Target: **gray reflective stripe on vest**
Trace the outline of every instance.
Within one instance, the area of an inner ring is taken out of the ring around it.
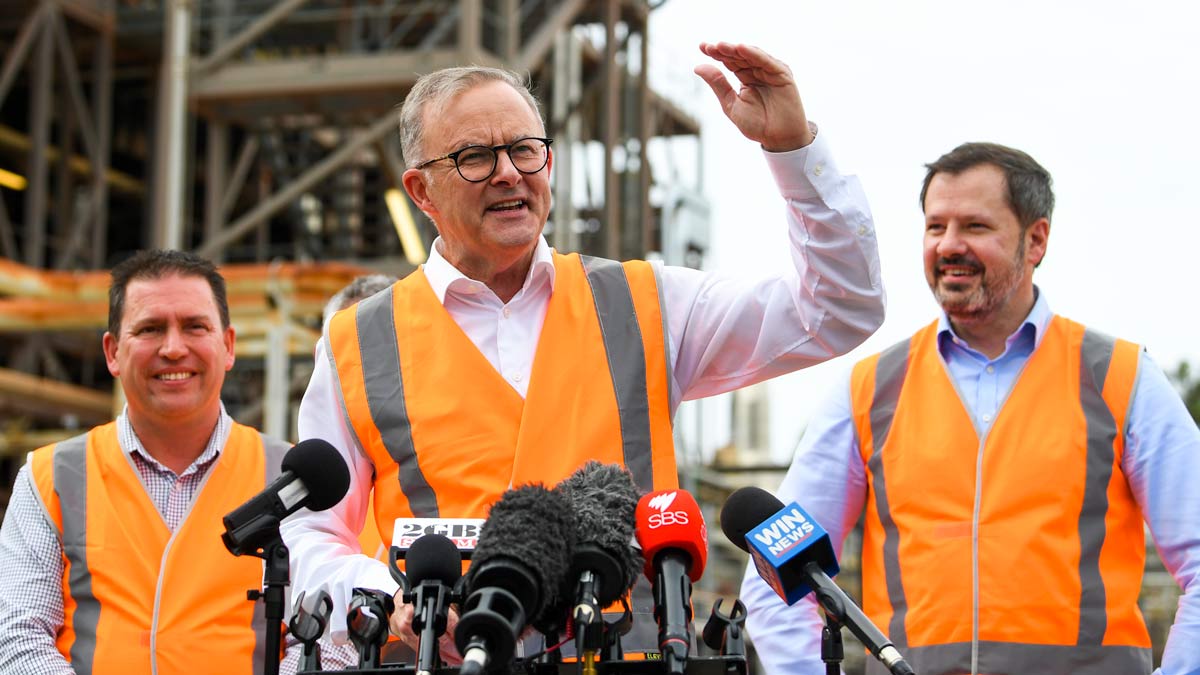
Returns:
[[[644,346],[629,284],[623,267],[620,262],[587,256],[580,256],[592,293],[604,343],[617,404],[622,441],[623,461],[638,486],[647,491],[654,490],[650,417],[646,379],[646,364]]]
[[[264,461],[264,487],[270,485],[281,473],[281,464],[284,456],[292,446],[287,442],[259,433],[263,447]],[[265,602],[255,600],[251,626],[255,636],[255,645],[252,657],[252,673],[263,673],[266,657],[266,647],[265,640],[267,627],[265,612]]]
[[[888,596],[892,609],[892,614],[887,633],[897,645],[907,644],[905,625],[907,603],[903,587],[898,551],[899,533],[890,511],[882,453],[890,428],[907,371],[910,341],[906,340],[890,347],[881,353],[876,365],[875,384],[870,412],[870,421],[873,443],[872,454],[868,462],[872,474],[876,500],[876,508],[884,533],[882,556]]]
[[[1126,646],[1086,646],[988,642],[979,642],[979,672],[993,675],[1148,675],[1152,668],[1151,649]],[[916,647],[901,650],[905,659],[919,675],[946,675],[970,672],[972,645],[966,642]],[[871,675],[888,675],[891,671],[868,656],[866,674]]]
[[[410,421],[407,414],[397,346],[393,300],[394,287],[390,287],[358,303],[355,318],[359,342],[361,363],[369,411],[386,450],[398,466],[399,485],[415,517],[439,517],[436,495],[421,471],[412,438]]]
[[[64,553],[70,564],[68,583],[71,596],[77,604],[72,620],[75,638],[70,650],[70,658],[76,673],[80,675],[90,674],[94,664],[97,630],[101,607],[92,590],[90,572],[87,559],[87,494],[86,435],[81,435],[58,443],[53,454],[53,485],[60,504]]]
[[[1080,402],[1085,415],[1087,430],[1087,454],[1084,493],[1078,524],[1080,543],[1079,578],[1081,583],[1080,616],[1077,645],[1101,645],[1107,627],[1106,594],[1099,567],[1100,556],[1106,535],[1105,518],[1108,509],[1107,492],[1111,479],[1114,456],[1113,444],[1117,431],[1114,418],[1102,395],[1115,344],[1114,339],[1091,330],[1085,330],[1081,348],[1080,387]]]

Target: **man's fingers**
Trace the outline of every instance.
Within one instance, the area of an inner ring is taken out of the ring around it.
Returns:
[[[703,64],[695,67],[694,72],[708,84],[716,96],[722,107],[726,112],[736,99],[737,95],[722,72],[712,64]]]
[[[785,64],[759,48],[748,45],[734,44],[721,42],[715,44],[703,43],[699,46],[704,54],[718,61],[737,76],[742,83],[751,86],[774,86],[790,84],[792,80],[791,71]]]

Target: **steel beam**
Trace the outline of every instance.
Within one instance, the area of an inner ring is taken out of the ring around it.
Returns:
[[[259,140],[257,135],[249,135],[243,144],[231,175],[228,181],[223,187],[223,193],[220,205],[220,218],[222,224],[226,222],[236,201],[244,186],[253,162],[257,156],[259,147]]]
[[[34,267],[43,267],[45,259],[45,250],[48,184],[46,148],[49,144],[53,105],[53,83],[54,73],[53,54],[54,40],[49,20],[43,20],[40,24],[37,49],[33,66],[30,105],[31,144],[29,152],[28,183],[25,205],[25,224],[24,261]]]
[[[113,68],[113,45],[115,28],[110,25],[102,29],[98,38],[94,60],[95,73],[92,98],[95,112],[96,135],[98,140],[97,155],[93,162],[91,190],[92,228],[91,266],[98,269],[105,266],[107,255],[108,207],[112,124]]]
[[[205,223],[204,236],[205,240],[211,239],[217,235],[225,221],[222,206],[226,189],[229,128],[227,124],[217,121],[209,121],[207,128],[205,196],[204,219]],[[222,251],[216,251],[212,257],[213,263],[219,263],[223,261]]]
[[[556,34],[569,30],[576,17],[587,6],[585,0],[570,0],[558,4],[551,15],[526,42],[513,66],[517,72],[531,72],[537,70],[547,57],[554,44]],[[619,0],[608,0],[608,14],[616,14],[619,10]]]
[[[6,55],[3,66],[0,70],[0,105],[2,105],[21,65],[24,63],[34,39],[39,33],[48,10],[48,5],[44,3],[35,8],[29,15],[19,31],[17,37]]]
[[[377,95],[382,91],[406,91],[421,74],[464,63],[464,55],[457,49],[437,49],[428,51],[379,54],[339,54],[293,58],[282,60],[231,64],[213,73],[197,78],[192,84],[190,95],[195,102],[205,104],[228,100],[256,100],[288,97],[344,95],[358,90]],[[477,61],[480,65],[503,66],[502,62],[490,55],[480,54]]]
[[[309,0],[281,0],[278,3],[240,32],[221,43],[213,53],[195,63],[192,68],[193,75],[203,75],[211,72],[222,65],[238,52],[247,47]]]
[[[621,86],[620,69],[616,61],[617,49],[616,26],[619,18],[620,0],[607,0],[605,4],[604,22],[605,28],[605,57],[603,69],[604,86],[602,100],[602,128],[601,135],[604,146],[604,185],[603,226],[605,233],[605,256],[613,260],[621,260],[621,234],[619,177],[614,166],[614,148],[620,139],[620,108]]]
[[[154,194],[152,217],[153,247],[179,250],[184,244],[184,163],[187,150],[185,121],[188,114],[185,105],[188,87],[188,68],[191,22],[190,0],[168,0],[163,13],[164,30],[162,56],[159,77],[157,126],[155,131]]]
[[[364,148],[374,143],[394,128],[395,120],[390,112],[378,119],[365,131],[301,175],[290,184],[260,202],[257,206],[215,237],[204,242],[196,251],[200,256],[211,257],[220,249],[238,240],[252,229],[297,199],[314,185],[329,176]]]

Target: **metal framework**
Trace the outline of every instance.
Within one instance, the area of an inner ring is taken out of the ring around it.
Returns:
[[[421,259],[435,233],[399,189],[404,165],[395,131],[397,106],[419,75],[446,66],[475,63],[528,72],[556,141],[555,204],[546,233],[554,247],[623,259],[659,253],[674,261],[707,245],[704,228],[670,232],[680,208],[704,215],[698,166],[652,166],[649,148],[682,142],[699,147],[697,122],[647,84],[649,0],[8,0],[0,22],[0,255],[0,419],[0,454],[17,453],[107,417],[120,405],[99,349],[107,274],[103,270],[135,249],[155,246],[192,249],[251,279],[235,318],[239,334],[239,362],[224,392],[235,415],[286,438],[299,387],[311,366],[311,341],[319,322],[319,301],[367,268],[402,275]],[[415,214],[413,230],[403,233],[398,221]],[[279,261],[303,264],[282,274]]]

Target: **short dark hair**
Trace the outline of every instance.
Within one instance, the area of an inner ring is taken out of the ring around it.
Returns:
[[[1025,152],[995,143],[970,142],[962,144],[926,166],[927,171],[920,194],[920,206],[924,213],[927,192],[934,175],[941,173],[956,175],[980,165],[991,164],[1003,171],[1007,187],[1007,201],[1022,227],[1026,228],[1040,218],[1050,219],[1054,208],[1055,197],[1049,172]]]
[[[208,282],[218,309],[223,329],[230,327],[230,319],[225,281],[212,262],[189,252],[174,250],[155,249],[140,251],[112,268],[109,298],[108,331],[115,337],[119,337],[127,287],[130,282],[139,279],[160,279],[172,275],[201,277]]]

